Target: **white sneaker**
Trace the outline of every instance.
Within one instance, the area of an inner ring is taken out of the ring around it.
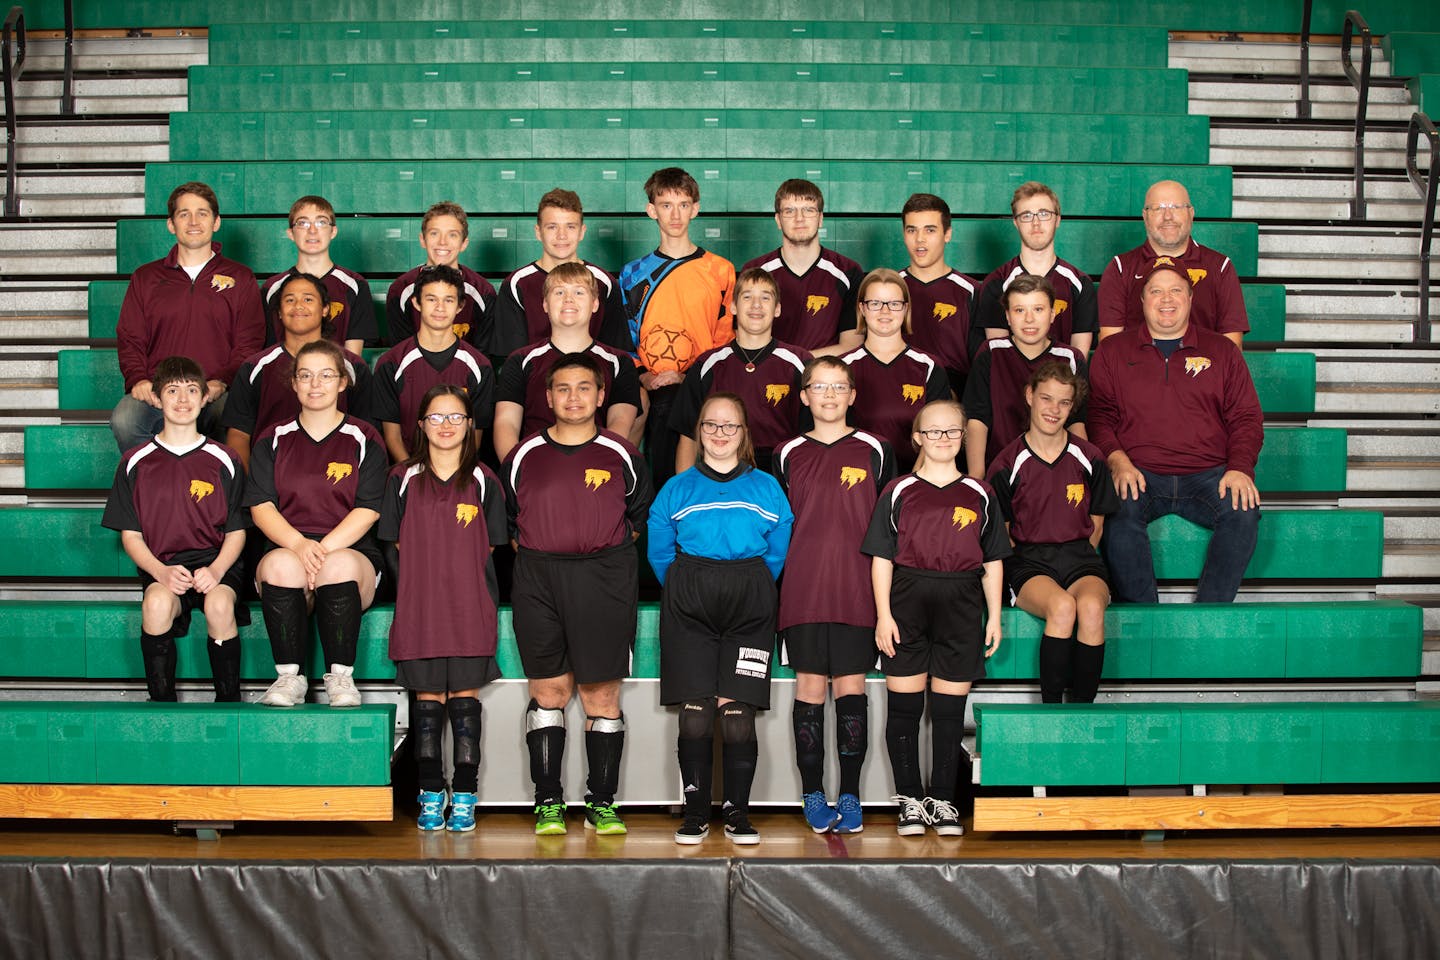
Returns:
[[[326,673],[323,678],[326,694],[331,707],[359,707],[362,702],[361,696],[353,681],[352,676],[348,673]]]
[[[281,707],[290,707],[304,703],[308,687],[305,676],[296,674],[285,674],[278,677],[261,697],[258,702],[262,704]]]

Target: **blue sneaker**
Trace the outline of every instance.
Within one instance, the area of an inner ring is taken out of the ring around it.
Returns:
[[[474,809],[477,802],[477,797],[475,793],[463,792],[456,792],[452,795],[450,813],[446,825],[447,830],[451,832],[469,832],[474,830],[476,823]]]
[[[848,834],[859,833],[863,831],[863,816],[861,804],[856,795],[846,793],[839,796],[836,807],[838,814],[838,819],[832,831],[839,834]]]
[[[420,805],[420,811],[417,821],[417,825],[420,830],[429,832],[442,830],[445,825],[445,818],[444,813],[447,802],[447,797],[444,791],[433,792],[421,790],[418,797]]]
[[[803,811],[806,822],[813,832],[820,834],[826,833],[834,826],[838,819],[835,809],[831,807],[822,791],[815,791],[803,795]]]

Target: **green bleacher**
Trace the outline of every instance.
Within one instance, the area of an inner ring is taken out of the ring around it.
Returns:
[[[1440,73],[1440,32],[1424,33],[1396,31],[1387,34],[1383,39],[1385,54],[1391,66],[1392,75],[1407,77],[1428,73]]]

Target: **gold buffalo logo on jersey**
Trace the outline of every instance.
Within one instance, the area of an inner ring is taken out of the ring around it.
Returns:
[[[189,488],[189,495],[198,503],[206,497],[210,495],[214,492],[214,488],[213,484],[202,480],[192,479]]]
[[[1201,268],[1187,268],[1187,272],[1193,287],[1201,280],[1208,276],[1208,271]]]
[[[611,473],[607,470],[595,468],[586,468],[584,479],[585,486],[593,491],[598,489],[604,484],[611,480]]]
[[[1054,316],[1058,316],[1066,310],[1069,306],[1069,302],[1063,299],[1057,298],[1054,303],[1054,307],[1053,312]]]
[[[955,507],[953,512],[952,525],[956,526],[961,530],[976,522],[978,518],[975,511],[962,507]]]
[[[349,476],[353,473],[353,467],[350,463],[336,462],[329,462],[327,465],[326,476],[333,484],[337,484],[343,479]]]
[[[456,522],[468,527],[478,515],[478,505],[465,503],[460,503],[456,505]]]
[[[211,278],[211,286],[213,290],[221,291],[235,287],[235,282],[232,277],[224,275],[216,274]]]
[[[765,400],[777,406],[783,399],[789,395],[791,388],[789,384],[766,384]]]
[[[924,396],[924,387],[921,385],[909,384],[902,384],[902,399],[907,402],[912,404],[920,402]]]
[[[452,329],[457,338],[464,339],[470,331],[471,327],[469,323],[453,323]]]
[[[865,469],[857,467],[842,467],[840,477],[840,481],[847,489],[851,489],[866,479],[868,474]]]
[[[933,309],[932,317],[939,321],[943,321],[954,315],[957,311],[957,307],[953,304],[941,303],[935,303]]]
[[[811,295],[807,297],[806,305],[806,309],[812,316],[817,314],[828,306],[830,302],[830,297],[819,295]]]
[[[1066,499],[1069,504],[1073,506],[1079,506],[1083,498],[1084,488],[1082,484],[1067,484],[1066,489]]]
[[[1210,359],[1206,357],[1191,357],[1186,359],[1184,371],[1193,377],[1197,377],[1203,371],[1211,367],[1212,364]]]
[[[337,301],[333,301],[329,304],[328,311],[329,317],[332,321],[339,317],[345,310],[345,305],[341,302]]]

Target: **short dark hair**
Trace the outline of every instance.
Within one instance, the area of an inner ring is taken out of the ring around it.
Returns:
[[[1073,405],[1077,408],[1083,404],[1088,394],[1088,386],[1086,379],[1071,369],[1068,363],[1058,359],[1047,359],[1038,364],[1027,381],[1027,388],[1033,391],[1042,381],[1053,380],[1073,388]]]
[[[801,380],[801,388],[803,389],[809,386],[817,369],[823,368],[844,373],[849,384],[853,387],[855,383],[854,374],[849,364],[837,356],[816,356],[806,363],[802,371]]]
[[[327,287],[322,279],[311,274],[293,270],[280,284],[271,297],[268,305],[272,326],[284,327],[281,318],[282,302],[285,290],[295,281],[304,281],[309,283],[318,291],[323,311],[321,334],[326,339],[332,338],[335,331],[333,317],[330,311],[331,298]]]
[[[575,192],[564,188],[556,187],[542,196],[537,207],[537,224],[543,211],[547,206],[582,215],[583,220],[583,209],[579,195]]]
[[[667,192],[679,192],[688,195],[693,202],[700,201],[700,189],[694,177],[682,168],[676,167],[668,167],[654,171],[644,184],[647,201],[652,202],[661,194]]]
[[[938,212],[941,216],[942,229],[950,230],[952,217],[950,208],[944,199],[935,194],[927,193],[915,193],[910,196],[902,207],[902,224],[905,217],[913,213],[926,212]]]
[[[563,369],[582,368],[592,373],[598,388],[603,389],[605,384],[604,371],[598,358],[589,351],[568,353],[561,356],[547,372],[545,378],[545,385],[547,390],[552,388],[556,373]]]
[[[206,201],[215,217],[220,217],[220,210],[217,196],[212,188],[206,183],[195,181],[190,181],[179,185],[172,190],[167,201],[167,218],[173,219],[179,199],[186,194],[193,194]]]
[[[323,338],[304,344],[296,353],[291,370],[292,381],[302,358],[313,354],[321,354],[333,363],[347,388],[352,385],[348,364],[342,348],[332,341]]]
[[[426,286],[436,283],[451,285],[455,290],[457,298],[463,294],[465,281],[463,276],[457,268],[448,265],[437,264],[421,267],[415,282],[413,295],[416,299]]]
[[[433,219],[442,216],[453,216],[461,223],[462,239],[468,239],[468,218],[463,207],[452,201],[441,201],[428,208],[422,218],[421,229],[422,234]]]
[[[777,189],[774,200],[775,213],[780,213],[783,199],[788,197],[815,202],[818,210],[823,214],[824,208],[824,202],[823,195],[819,187],[809,180],[794,178],[784,181]]]
[[[186,356],[171,356],[162,359],[157,365],[152,379],[152,390],[158,396],[170,383],[196,383],[203,389],[207,382],[204,372],[198,362]]]
[[[1038,292],[1044,293],[1053,308],[1056,297],[1054,286],[1047,277],[1033,274],[1021,274],[1012,281],[1006,289],[1002,297],[1004,309],[1008,311],[1011,296],[1015,294],[1028,294]]]

